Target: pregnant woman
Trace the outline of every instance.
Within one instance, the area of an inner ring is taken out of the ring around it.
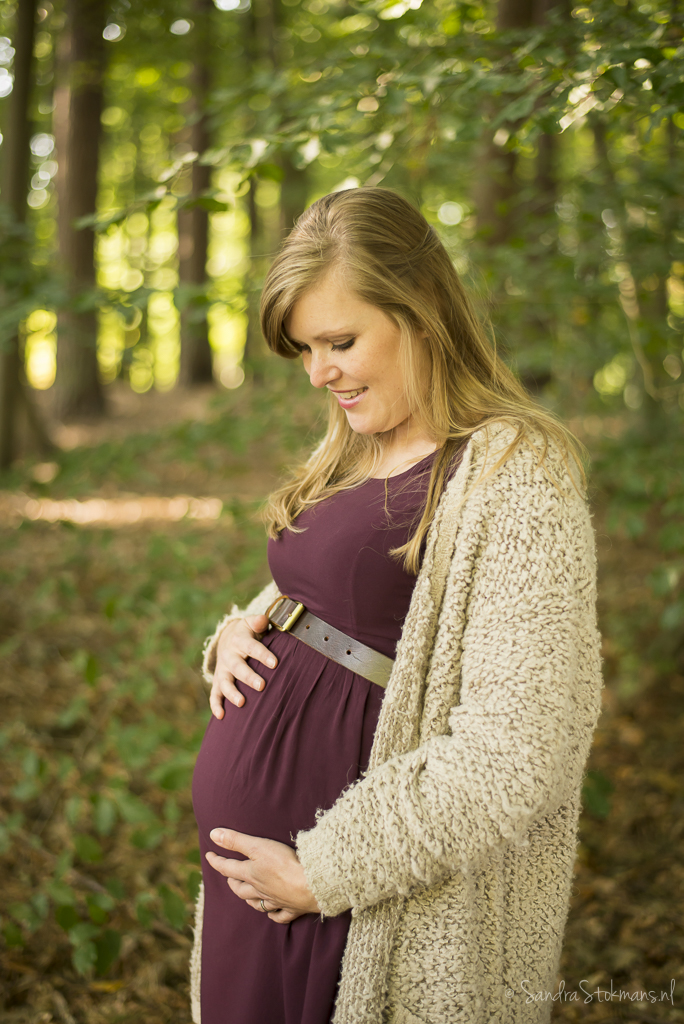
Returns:
[[[270,583],[245,611],[234,609],[220,624],[204,651],[212,715],[197,762],[192,791],[204,864],[192,965],[193,1021],[203,1024],[468,1024],[547,1021],[552,1004],[527,995],[554,989],[573,870],[581,779],[601,699],[593,541],[575,443],[560,424],[532,401],[497,357],[475,316],[446,251],[421,214],[390,190],[362,188],[329,195],[305,211],[273,264],[262,295],[262,328],[270,348],[286,358],[300,357],[313,385],[330,391],[329,425],[324,441],[268,504]]]

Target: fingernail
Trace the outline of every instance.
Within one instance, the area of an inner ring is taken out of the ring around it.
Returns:
[[[274,667],[276,665],[276,661],[275,658],[270,658],[268,663],[270,667]]]
[[[224,833],[223,829],[215,829],[210,832],[210,837],[213,842],[219,844],[223,841]]]

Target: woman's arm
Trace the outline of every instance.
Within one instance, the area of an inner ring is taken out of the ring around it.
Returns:
[[[503,503],[487,525],[471,584],[461,658],[461,703],[450,710],[450,733],[432,738],[413,751],[391,758],[347,791],[310,831],[298,833],[296,849],[311,889],[324,913],[333,916],[350,907],[362,908],[423,885],[432,885],[505,843],[522,841],[530,825],[557,809],[572,796],[580,782],[600,704],[600,666],[595,618],[593,538],[588,514],[579,496],[562,497],[550,487],[527,504]],[[442,630],[448,634],[447,608],[440,615]]]

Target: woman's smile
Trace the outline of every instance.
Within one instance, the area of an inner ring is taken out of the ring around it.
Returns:
[[[353,408],[361,399],[364,394],[369,390],[366,387],[349,390],[341,390],[330,388],[329,389],[337,398],[339,403],[342,408],[347,409]]]

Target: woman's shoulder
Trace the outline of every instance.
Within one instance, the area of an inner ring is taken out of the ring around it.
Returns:
[[[463,459],[469,479],[465,492],[474,497],[479,491],[481,496],[511,495],[516,492],[532,500],[550,495],[584,503],[586,499],[584,474],[578,455],[568,435],[567,443],[561,429],[552,433],[532,424],[514,424],[505,420],[495,420],[473,432],[468,447],[468,459]]]

